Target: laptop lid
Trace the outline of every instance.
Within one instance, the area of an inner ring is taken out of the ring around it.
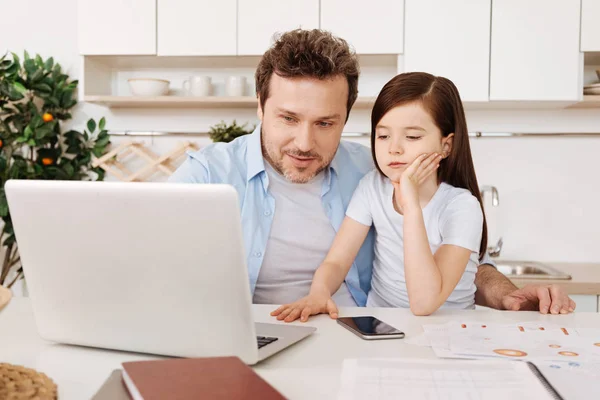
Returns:
[[[183,357],[236,355],[249,364],[257,361],[256,335],[251,310],[251,296],[243,246],[237,193],[231,186],[189,184],[11,180],[5,186],[13,223],[38,329],[42,338],[63,343]]]

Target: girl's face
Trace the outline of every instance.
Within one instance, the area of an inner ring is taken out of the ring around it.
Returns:
[[[375,135],[375,152],[377,164],[383,173],[393,181],[399,181],[402,174],[411,163],[420,155],[425,153],[429,154],[433,152],[441,153],[444,159],[450,154],[453,134],[443,137],[439,129],[429,114],[423,107],[419,101],[395,107],[385,114],[376,126]]]

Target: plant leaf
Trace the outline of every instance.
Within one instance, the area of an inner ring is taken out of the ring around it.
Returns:
[[[44,66],[46,70],[52,70],[54,63],[53,57],[51,57],[47,60],[46,61]]]
[[[42,69],[37,69],[30,78],[31,81],[35,83],[36,82],[40,81],[44,76],[44,73]]]
[[[37,70],[38,69],[35,64],[35,61],[31,59],[28,59],[24,61],[24,67],[27,74],[30,78],[32,77]]]
[[[15,90],[18,93],[22,95],[26,95],[24,94],[28,91],[27,90],[24,85],[23,85],[19,82],[13,82],[12,86]]]
[[[5,192],[4,188],[0,188],[0,217],[6,217],[8,214],[9,210]]]
[[[91,134],[95,131],[96,127],[96,123],[93,119],[89,119],[87,123],[87,126],[88,130],[90,133]]]
[[[34,85],[33,84],[32,88],[42,93],[49,94],[52,92],[52,88],[48,85],[44,83],[39,83]]]
[[[21,66],[17,63],[14,63],[5,70],[7,76],[8,75],[12,75],[18,72],[20,67]]]
[[[99,128],[102,132],[104,130],[105,126],[105,122],[106,122],[104,117],[103,116],[99,122]]]
[[[101,138],[96,141],[95,146],[97,148],[102,148],[106,146],[110,141],[110,137],[108,136],[106,136]]]

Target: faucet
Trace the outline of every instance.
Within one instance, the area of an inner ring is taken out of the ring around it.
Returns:
[[[481,187],[480,192],[482,200],[483,201],[485,192],[491,192],[492,200],[492,207],[499,207],[499,194],[497,188],[494,186],[489,185],[485,185]],[[503,244],[503,240],[501,236],[496,245],[488,247],[487,251],[490,257],[498,257],[501,252]]]
[[[482,199],[483,200],[485,192],[490,191],[492,195],[492,204],[495,208],[499,206],[499,196],[497,188],[494,186],[489,185],[485,185],[481,187],[480,192]]]

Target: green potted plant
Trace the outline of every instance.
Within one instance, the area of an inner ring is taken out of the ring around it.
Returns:
[[[247,123],[242,125],[238,125],[234,119],[232,124],[227,124],[223,121],[215,125],[210,128],[209,135],[213,142],[230,142],[236,138],[243,135],[249,134],[253,132],[255,128],[255,126],[249,129],[246,129]]]
[[[14,52],[11,57],[6,54],[0,57],[0,214],[3,224],[0,234],[0,245],[4,252],[0,272],[0,286],[4,285],[9,288],[23,275],[19,255],[4,189],[5,182],[10,179],[81,180],[104,180],[104,171],[100,168],[92,168],[93,157],[99,157],[105,153],[109,142],[109,136],[105,126],[105,118],[101,119],[98,124],[91,118],[87,123],[87,131],[70,130],[63,132],[62,123],[71,119],[71,109],[78,103],[74,97],[78,83],[63,72],[61,66],[51,58],[44,60],[38,54],[33,58],[25,51],[23,63]],[[11,271],[14,276],[8,281]]]

